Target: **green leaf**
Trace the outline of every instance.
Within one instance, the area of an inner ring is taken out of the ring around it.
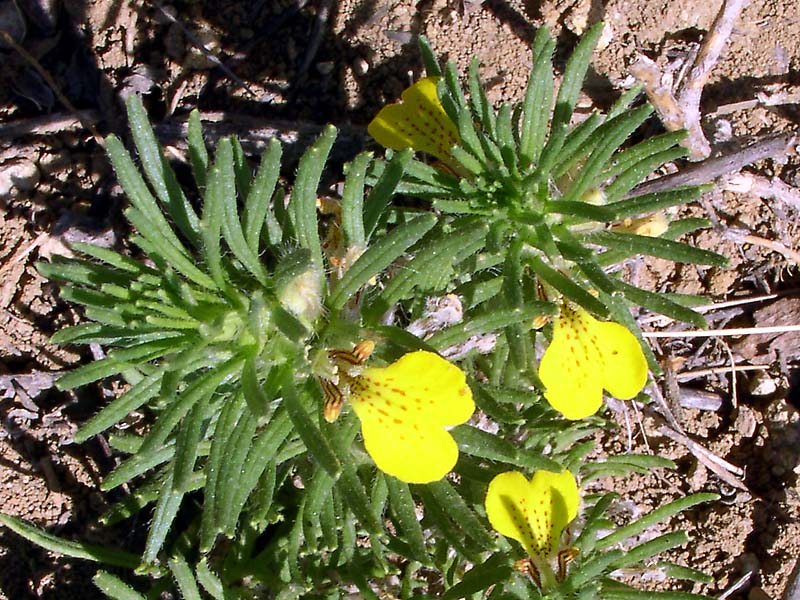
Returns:
[[[215,393],[218,387],[230,377],[240,372],[244,362],[244,358],[237,355],[224,362],[216,365],[195,379],[183,390],[175,395],[168,407],[159,416],[147,435],[141,449],[142,452],[155,448],[160,447],[178,424],[196,403]]]
[[[653,312],[665,315],[678,320],[690,323],[699,328],[703,328],[707,327],[707,322],[703,315],[695,311],[672,300],[666,295],[652,292],[632,286],[617,279],[614,283],[629,301]]]
[[[420,35],[417,39],[424,66],[428,77],[440,77],[442,73],[438,60],[430,45],[429,41],[426,36]]]
[[[238,212],[235,155],[234,151],[235,145],[229,137],[220,141],[217,147],[216,160],[211,175],[211,181],[209,187],[209,196],[212,190],[221,196],[213,201],[220,203],[222,208],[222,230],[223,236],[228,246],[234,255],[241,263],[263,286],[267,286],[268,277],[256,251],[252,250],[245,236]]]
[[[586,31],[574,50],[567,62],[556,101],[550,128],[550,136],[542,152],[539,169],[544,173],[548,173],[557,158],[565,140],[572,114],[596,45],[604,26],[601,21]]]
[[[471,594],[485,591],[490,587],[506,580],[511,576],[512,570],[511,559],[504,553],[495,553],[487,559],[476,565],[464,574],[461,581],[448,590],[441,596],[442,600],[454,600],[467,597]]]
[[[0,513],[0,523],[32,543],[48,550],[62,555],[130,569],[135,569],[141,562],[139,556],[122,550],[62,539],[29,524],[18,518]]]
[[[113,350],[104,358],[78,368],[59,378],[56,384],[59,390],[67,390],[76,388],[119,373],[137,364],[143,363],[166,355],[175,350],[177,340],[173,338],[155,340],[137,345],[130,348],[122,348]]]
[[[581,168],[572,184],[562,197],[563,201],[580,201],[589,190],[600,186],[603,179],[601,175],[609,159],[617,149],[649,116],[653,110],[651,106],[645,105],[606,122],[597,130],[602,132],[602,139]]]
[[[608,314],[608,310],[606,306],[582,287],[568,277],[552,268],[539,258],[535,256],[526,257],[526,261],[540,279],[550,285],[567,298],[590,312],[603,317]]]
[[[588,236],[589,241],[605,246],[611,250],[619,250],[629,255],[640,254],[671,260],[676,262],[705,265],[721,267],[727,264],[727,258],[719,254],[667,239],[624,233],[608,231],[598,231]]]
[[[713,576],[707,574],[695,569],[665,561],[660,561],[657,565],[659,568],[663,569],[667,577],[706,584],[712,584],[715,580]]]
[[[429,345],[439,351],[451,346],[462,343],[472,337],[500,330],[515,324],[529,322],[537,317],[555,314],[556,310],[553,304],[542,302],[529,302],[526,306],[515,308],[486,311],[482,314],[472,315],[468,317],[461,323],[437,333],[428,340]]]
[[[175,455],[176,450],[174,442],[145,452],[138,451],[114,469],[103,481],[101,485],[101,490],[108,491],[123,484],[155,467],[168,461]]]
[[[480,64],[477,57],[473,57],[468,70],[468,86],[470,93],[469,101],[474,117],[483,127],[490,138],[495,138],[496,115],[486,95],[485,89],[481,84],[479,76],[479,68]]]
[[[566,593],[571,593],[581,589],[587,584],[612,571],[616,563],[624,557],[625,553],[618,549],[611,549],[592,558],[580,565],[580,569],[574,569],[567,578],[561,587]]]
[[[206,185],[206,181],[209,158],[208,152],[203,137],[200,115],[198,109],[193,109],[190,113],[188,121],[188,133],[187,137],[188,147],[188,151],[193,173],[198,189],[202,191]]]
[[[689,151],[683,147],[677,146],[647,157],[636,163],[620,174],[603,190],[606,197],[606,202],[613,202],[622,198],[649,175],[656,171],[659,167],[668,162],[674,161],[687,155]]]
[[[120,140],[116,136],[112,135],[106,139],[106,149],[118,179],[132,204],[141,213],[145,220],[163,240],[165,244],[168,244],[185,256],[189,254],[179,240],[165,218],[161,209],[152,195],[131,157]]]
[[[319,273],[323,273],[323,263],[321,245],[318,230],[317,207],[317,195],[321,176],[329,154],[337,135],[337,129],[331,125],[327,125],[317,141],[304,153],[300,160],[297,174],[289,205],[289,210],[294,228],[295,237],[300,247],[310,249],[312,257],[312,261]]]
[[[523,448],[519,449],[501,437],[467,425],[461,425],[450,431],[452,435],[458,444],[461,451],[469,455],[535,470],[546,470],[557,472],[562,470],[561,465],[554,461],[542,455],[536,455],[529,453]]]
[[[686,544],[689,540],[688,534],[684,531],[674,531],[656,537],[631,549],[615,564],[615,568],[623,568],[646,561],[652,557],[667,551],[678,546]]]
[[[162,154],[142,102],[137,95],[131,94],[126,103],[131,133],[142,163],[143,170],[161,203],[166,207],[174,221],[183,234],[197,247],[199,241],[199,221],[196,214],[184,194],[177,181],[175,174]]]
[[[198,454],[199,445],[203,435],[210,406],[210,397],[206,396],[194,405],[181,424],[177,437],[175,449],[173,485],[176,490],[186,492],[190,489],[194,472],[194,467]]]
[[[159,394],[159,386],[164,375],[164,370],[162,368],[142,379],[126,392],[117,398],[88,421],[74,434],[75,443],[81,443],[105,430],[121,420],[151,399]]]
[[[258,254],[260,246],[261,233],[266,222],[269,241],[274,245],[280,243],[282,237],[280,228],[270,207],[270,202],[273,196],[280,173],[282,146],[276,138],[271,138],[267,150],[262,154],[261,161],[254,181],[246,198],[243,217],[245,236],[251,252]]]
[[[394,520],[400,532],[407,543],[412,554],[410,557],[424,564],[429,564],[430,560],[425,543],[423,532],[416,515],[416,507],[408,485],[392,476],[387,476],[386,481],[389,493],[389,502],[391,511],[394,516]]]
[[[686,204],[700,197],[709,188],[705,186],[689,186],[662,192],[656,192],[628,198],[609,203],[604,207],[613,215],[611,221],[618,221],[628,217],[648,214],[666,208]]]
[[[168,562],[171,573],[177,584],[183,599],[186,600],[201,600],[200,590],[190,567],[183,556],[173,556]]]
[[[647,529],[660,523],[665,522],[673,516],[697,505],[718,500],[720,495],[710,493],[696,493],[676,500],[654,510],[632,523],[619,528],[612,533],[598,541],[596,546],[600,551],[613,545],[640,534]]]
[[[604,590],[602,593],[603,600],[709,600],[708,596],[684,592],[675,592],[671,591],[665,592],[643,591],[611,590]]]
[[[438,504],[442,511],[447,513],[452,520],[461,528],[466,536],[472,539],[475,544],[482,550],[491,550],[495,545],[492,537],[478,518],[462,497],[445,478],[428,484],[426,489],[430,492],[432,497]]]
[[[407,168],[413,157],[413,149],[408,148],[396,153],[387,164],[383,172],[364,201],[364,210],[363,223],[366,241],[371,238],[381,218],[390,204],[391,199]]]
[[[157,271],[135,260],[109,249],[82,242],[71,242],[70,247],[74,250],[102,261],[115,268],[136,275],[147,273],[148,274],[158,276]]]
[[[451,280],[452,266],[457,257],[463,259],[463,249],[468,248],[470,253],[478,251],[482,246],[490,226],[485,221],[469,219],[455,222],[438,232],[427,237],[424,245],[419,248],[403,270],[390,279],[371,312],[383,314],[389,307],[402,299],[410,297],[415,287],[425,291],[435,288],[439,289]]]
[[[364,189],[366,172],[372,158],[372,152],[362,152],[347,166],[344,186],[341,203],[341,224],[345,242],[347,248],[365,248],[367,239],[364,222]]]
[[[232,489],[233,495],[230,500],[216,506],[221,509],[219,516],[220,524],[224,526],[224,533],[230,538],[234,538],[237,522],[247,500],[257,485],[264,471],[279,448],[286,440],[294,428],[286,411],[279,410],[268,424],[261,432],[257,433],[255,439],[249,444],[249,451],[242,465],[238,474],[231,468],[221,472],[218,481]],[[230,454],[226,453],[226,465]]]
[[[546,27],[540,27],[537,31],[532,45],[533,57],[533,65],[530,73],[522,106],[522,114],[519,153],[523,160],[524,165],[535,163],[539,160],[547,133],[553,97],[553,72],[551,59],[555,46],[555,42],[550,36]]]
[[[101,570],[93,576],[92,580],[96,587],[112,600],[146,600],[146,597],[137,592],[116,576]]]
[[[228,401],[224,402],[213,432],[209,457],[205,466],[206,484],[200,530],[200,550],[205,553],[212,548],[217,533],[222,530],[224,524],[218,521],[218,516],[226,507],[217,507],[220,485],[220,473],[223,468],[225,456],[229,441],[235,432],[238,424],[246,408],[243,394],[234,394]]]
[[[365,284],[372,278],[379,274],[410,247],[425,235],[436,223],[435,215],[425,214],[398,226],[383,238],[372,244],[350,268],[345,274],[329,298],[329,306],[334,310],[341,310],[350,298]]]
[[[153,563],[162,547],[183,500],[184,492],[174,489],[172,472],[170,472],[160,493],[152,521],[150,525],[144,552],[141,559],[147,563]]]
[[[216,600],[225,600],[224,588],[218,576],[209,569],[206,559],[204,557],[197,565],[196,569],[197,579],[204,590]]]
[[[328,473],[334,479],[340,476],[342,468],[342,464],[336,455],[327,438],[311,418],[308,413],[294,384],[289,377],[284,377],[282,388],[284,396],[283,403],[286,407],[290,418],[295,428],[309,451],[312,455]]]

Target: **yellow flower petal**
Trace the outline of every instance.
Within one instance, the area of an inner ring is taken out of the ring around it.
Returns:
[[[568,470],[558,473],[538,470],[529,482],[521,472],[506,472],[495,477],[489,485],[485,503],[487,515],[493,528],[503,535],[519,541],[530,555],[551,558],[558,550],[562,534],[567,525],[577,516],[580,499],[578,487],[574,477]]]
[[[632,399],[644,386],[647,379],[647,363],[638,341],[630,331],[617,323],[599,321],[583,310],[574,310],[565,306],[554,324],[553,340],[545,352],[539,366],[539,376],[545,386],[545,397],[551,405],[569,419],[581,419],[596,413],[602,404],[603,388],[619,399]]]
[[[401,150],[410,147],[417,151],[425,152],[452,166],[453,161],[449,149],[459,141],[457,128],[447,115],[440,102],[436,90],[438,78],[430,77],[420,80],[402,93],[402,103],[386,105],[368,126],[368,133],[382,146],[396,150]]]
[[[388,367],[365,369],[351,384],[351,403],[362,424],[362,432],[366,449],[381,470],[408,483],[426,483],[440,479],[454,467],[458,457],[458,446],[445,428],[463,423],[468,420],[474,411],[474,402],[464,374],[460,369],[434,353],[418,351],[406,355]]]

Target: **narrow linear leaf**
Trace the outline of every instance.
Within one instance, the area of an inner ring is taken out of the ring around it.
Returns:
[[[698,493],[676,500],[654,510],[633,523],[619,528],[612,533],[598,541],[597,548],[601,550],[639,534],[650,527],[666,521],[673,516],[697,505],[718,500],[719,495],[711,493]]]
[[[440,77],[442,73],[438,60],[426,36],[420,35],[417,40],[424,65],[426,70],[427,76],[432,77]]]
[[[312,261],[318,272],[323,273],[323,265],[321,245],[318,231],[317,208],[317,193],[321,176],[329,154],[337,135],[337,129],[329,124],[324,129],[317,141],[303,155],[300,160],[294,187],[289,205],[289,209],[294,229],[294,234],[299,245],[311,251]]]
[[[164,369],[159,369],[138,382],[126,392],[117,398],[88,421],[74,434],[75,443],[82,443],[97,434],[107,429],[147,402],[159,393],[159,385],[164,374]]]
[[[434,499],[438,502],[441,509],[449,514],[452,519],[461,527],[467,537],[471,538],[480,549],[489,550],[494,547],[494,540],[482,523],[460,495],[446,479],[430,483],[427,487]]]
[[[615,250],[620,250],[631,254],[642,254],[679,262],[721,267],[727,264],[727,258],[719,254],[667,239],[624,233],[608,231],[600,231],[589,235],[591,241]]]
[[[139,556],[122,550],[67,540],[53,535],[43,530],[33,526],[18,518],[0,513],[0,523],[27,540],[55,553],[75,558],[87,560],[130,569],[135,569],[141,562]]]
[[[368,152],[361,152],[347,167],[344,188],[341,203],[341,221],[346,247],[350,248],[354,247],[361,248],[366,248],[366,232],[364,222],[364,189],[366,172],[372,158],[372,154]]]
[[[183,599],[186,600],[201,600],[200,590],[190,567],[184,558],[180,556],[173,556],[168,562],[169,568],[177,584]]]
[[[536,274],[542,280],[553,287],[571,301],[575,302],[587,310],[599,316],[607,316],[608,310],[604,304],[571,279],[547,265],[546,263],[536,256],[531,256],[526,259],[527,263]]]
[[[172,169],[162,153],[144,107],[139,97],[132,93],[126,102],[130,130],[146,176],[160,201],[167,210],[182,233],[196,246],[199,242],[199,220],[191,205],[186,198]]]
[[[410,247],[425,235],[436,223],[436,217],[432,215],[422,215],[393,229],[387,236],[372,244],[368,250],[350,267],[329,298],[329,306],[334,310],[341,310],[350,298],[365,284],[373,277],[379,274]]]
[[[243,216],[245,236],[250,249],[254,253],[258,253],[262,230],[268,218],[274,220],[270,207],[270,202],[274,193],[280,173],[282,146],[276,138],[272,138],[267,149],[262,155],[261,161],[254,181],[246,197]],[[271,235],[270,242],[274,243]]]
[[[341,473],[342,465],[332,448],[328,440],[311,418],[301,400],[297,389],[289,378],[285,378],[282,388],[284,396],[284,402],[291,420],[295,428],[309,451],[313,456],[333,478],[338,478]]]
[[[104,571],[99,571],[93,576],[92,580],[96,587],[112,600],[146,600],[146,597],[137,592],[116,576]]]
[[[407,168],[413,157],[413,150],[407,148],[396,153],[387,164],[383,172],[363,203],[364,207],[363,225],[366,240],[370,239],[390,203],[391,199]]]
[[[190,113],[188,121],[188,131],[187,138],[189,156],[192,167],[193,174],[199,190],[205,190],[209,156],[203,137],[200,114],[197,109],[193,109]]]
[[[484,314],[470,316],[461,323],[437,333],[428,340],[428,344],[437,350],[443,349],[464,342],[471,337],[500,330],[514,324],[530,322],[538,316],[553,315],[557,312],[554,305],[544,302],[530,302],[525,306],[517,308],[488,311]]]
[[[141,559],[147,563],[153,563],[162,547],[183,500],[184,492],[174,489],[172,473],[170,471],[164,486],[161,490],[152,521],[149,529],[144,552]]]
[[[430,560],[426,547],[422,530],[416,515],[416,508],[408,484],[388,475],[386,481],[389,493],[389,500],[390,508],[400,532],[407,543],[412,553],[412,558],[424,564],[428,564]]]
[[[224,588],[221,581],[217,575],[211,571],[204,557],[197,565],[196,570],[197,580],[206,592],[216,600],[225,600]]]
[[[471,594],[485,591],[490,587],[508,579],[512,572],[512,561],[507,555],[497,552],[484,561],[474,566],[464,574],[461,581],[448,590],[441,596],[442,600],[454,600],[467,597]]]

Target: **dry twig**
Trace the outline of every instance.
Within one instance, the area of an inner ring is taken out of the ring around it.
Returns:
[[[37,71],[45,81],[62,104],[79,119],[85,128],[91,133],[95,140],[99,145],[103,145],[103,138],[95,127],[92,121],[84,119],[82,112],[77,110],[67,97],[62,93],[57,84],[47,70],[41,65],[37,59],[15,41],[6,31],[0,30],[0,37]]]
[[[636,79],[644,85],[646,94],[660,116],[665,127],[672,131],[684,128],[688,130],[688,136],[685,143],[690,152],[690,159],[696,161],[704,159],[710,155],[711,147],[702,130],[701,123],[700,102],[703,88],[731,33],[735,22],[742,10],[749,0],[725,0],[709,32],[705,37],[686,78],[676,88],[662,72],[653,61],[641,55],[631,68],[631,72]]]
[[[752,163],[768,158],[781,158],[795,151],[797,139],[794,134],[779,134],[766,137],[746,147],[690,165],[682,171],[642,183],[629,193],[628,197],[663,191],[685,186],[701,185],[719,177],[733,173]]]

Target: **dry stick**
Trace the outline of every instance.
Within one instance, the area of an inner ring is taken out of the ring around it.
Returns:
[[[722,176],[735,172],[748,165],[767,158],[778,158],[789,154],[795,150],[797,139],[795,134],[777,134],[766,137],[747,147],[739,149],[730,153],[705,160],[688,166],[680,172],[642,183],[631,191],[626,197],[639,196],[645,194],[665,191],[679,187],[700,185]]]
[[[739,478],[744,475],[744,471],[732,464],[717,456],[705,447],[667,425],[663,425],[657,429],[656,433],[669,438],[683,445],[704,465],[713,472],[726,483],[739,490],[749,491],[747,487]]]
[[[800,190],[785,183],[777,177],[769,178],[752,173],[742,173],[735,174],[723,181],[723,189],[741,193],[751,192],[762,199],[773,199],[796,211],[800,210]]]
[[[721,594],[718,598],[718,600],[726,600],[738,591],[745,587],[752,577],[755,571],[751,569],[738,579]]]
[[[97,143],[102,146],[104,142],[103,138],[97,130],[92,122],[83,118],[81,111],[78,111],[66,96],[62,93],[57,84],[36,58],[21,46],[4,30],[0,30],[0,37],[10,46],[39,73],[62,104],[80,120],[83,125],[92,135]]]
[[[702,378],[720,373],[726,373],[730,371],[729,366],[721,366],[717,367],[713,367],[684,372],[676,374],[677,381],[687,381],[695,379]],[[736,372],[763,371],[769,370],[770,365],[739,365]]]
[[[800,290],[795,289],[775,293],[757,296],[741,298],[722,302],[703,305],[692,307],[695,311],[703,313],[714,312],[728,308],[737,307],[743,305],[762,302],[800,293]],[[656,322],[665,325],[676,320],[662,315],[654,315],[639,320],[639,324],[648,324]]]
[[[776,241],[770,240],[748,233],[738,228],[729,227],[724,231],[723,236],[741,244],[748,243],[756,246],[760,246],[781,254],[786,258],[793,262],[794,265],[800,265],[800,253],[787,247]]]
[[[709,32],[706,36],[685,81],[681,83],[680,87],[677,91],[677,100],[684,118],[684,126],[688,131],[688,140],[692,160],[700,160],[710,155],[711,147],[702,131],[700,107],[702,92],[710,74],[731,34],[735,22],[744,7],[750,0],[725,0]]]
[[[67,113],[57,113],[17,120],[0,125],[0,139],[15,139],[27,135],[43,136],[72,131],[78,131],[87,127],[85,123],[97,124],[100,119],[100,112],[93,110],[82,110],[75,114]]]
[[[648,338],[678,338],[711,337],[754,335],[779,334],[786,332],[796,332],[800,331],[800,325],[785,325],[777,326],[733,328],[714,330],[663,331],[653,332],[642,332],[643,337]]]
[[[241,87],[254,98],[258,98],[258,95],[240,78],[226,65],[210,51],[206,48],[204,44],[175,17],[166,10],[158,0],[152,0],[163,15],[180,29],[185,36],[196,48],[202,52],[204,56],[218,67],[231,79]]]
[[[295,75],[295,83],[293,87],[297,88],[307,72],[317,54],[325,31],[325,27],[328,21],[331,10],[332,0],[321,0],[320,5],[318,8],[312,32],[302,61]]]

